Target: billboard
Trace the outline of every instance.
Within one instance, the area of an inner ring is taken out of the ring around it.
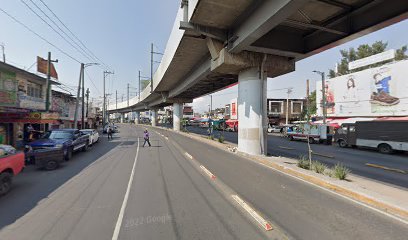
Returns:
[[[408,116],[408,60],[405,60],[375,68],[368,69],[358,72],[326,80],[325,84],[326,98],[327,116],[338,117],[343,117],[366,116],[370,117],[383,116]],[[321,81],[317,81],[316,86],[317,114],[322,116],[322,86]]]

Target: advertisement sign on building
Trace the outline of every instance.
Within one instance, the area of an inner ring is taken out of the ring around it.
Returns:
[[[37,57],[37,71],[44,74],[47,74],[48,70],[48,61],[38,56]],[[50,76],[56,79],[58,79],[58,75],[54,66],[52,62],[50,65],[51,67],[50,72]]]
[[[232,99],[231,101],[230,110],[231,114],[230,119],[238,119],[237,114],[237,109],[238,111],[237,106],[238,108],[237,103],[237,99]]]
[[[392,63],[380,67],[368,69],[358,72],[326,80],[325,84],[326,98],[327,115],[335,117],[368,116],[404,116],[408,115],[408,60]],[[321,81],[316,82],[316,92],[318,115],[322,116],[322,102]]]
[[[396,50],[393,49],[380,53],[364,58],[360,59],[355,61],[349,62],[348,67],[349,70],[351,70],[365,66],[366,66],[377,63],[382,62],[396,58],[395,57],[395,51]]]

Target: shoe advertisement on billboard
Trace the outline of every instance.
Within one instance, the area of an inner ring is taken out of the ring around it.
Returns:
[[[325,80],[325,88],[327,116],[337,117],[368,116],[408,116],[408,60],[393,63],[349,74]],[[322,87],[321,81],[317,81],[316,84],[317,111],[318,115],[322,115],[322,108],[323,104],[321,87]]]

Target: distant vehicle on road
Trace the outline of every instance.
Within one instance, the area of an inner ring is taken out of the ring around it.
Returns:
[[[77,129],[55,129],[57,130],[52,130],[48,132],[40,139],[30,143],[33,150],[39,149],[58,148],[63,150],[65,160],[71,159],[73,152],[80,150],[87,151],[89,146],[89,136],[81,132]]]
[[[79,131],[83,133],[84,133],[88,135],[89,135],[89,145],[93,145],[93,144],[98,142],[99,140],[99,135],[98,131],[97,131],[94,129],[83,129]]]
[[[4,195],[11,189],[12,181],[13,177],[21,172],[25,165],[25,158],[23,152],[17,152],[15,148],[9,145],[4,145],[0,144],[0,196]]]
[[[317,143],[324,143],[331,144],[332,140],[332,135],[327,133],[329,132],[329,126],[322,124],[316,125],[307,123],[303,124],[299,124],[298,126],[294,127],[293,126],[293,131],[287,132],[287,136],[291,141],[296,140],[302,140],[309,141],[310,144]]]
[[[408,121],[361,121],[359,122],[346,124],[342,124],[341,128],[337,129],[334,135],[334,141],[337,142],[340,147],[346,147],[350,146],[355,147],[364,147],[377,149],[380,153],[391,153],[395,151],[408,151]]]

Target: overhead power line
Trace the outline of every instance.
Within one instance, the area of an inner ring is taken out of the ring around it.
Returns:
[[[74,45],[69,41],[58,31],[51,25],[42,17],[32,8],[23,0],[20,0],[23,4],[39,18],[46,24],[56,33],[63,39],[71,46],[76,50],[82,55],[86,58],[91,61],[94,61],[86,55]]]
[[[85,72],[87,76],[91,82],[92,84],[95,88],[99,94],[103,94],[101,92],[96,86],[94,82],[86,70]]]
[[[64,23],[61,20],[51,9],[43,0],[40,0],[40,1],[51,13],[68,31],[76,40],[78,40],[81,45],[96,59],[105,66],[105,68],[109,69],[111,68],[107,65],[101,60],[88,48],[86,46]]]
[[[63,54],[75,61],[75,62],[80,63],[82,62],[80,61],[63,50],[56,45],[46,39],[23,23],[7,12],[1,8],[0,7],[0,11],[7,15],[9,17],[17,23],[19,24],[38,37],[47,43],[55,48]]]
[[[29,1],[36,7],[36,8],[42,12],[44,16],[52,22],[61,32],[71,40],[74,44],[80,48],[82,52],[92,59],[92,61],[96,61],[96,59],[92,57],[89,53],[87,53],[81,45],[80,45],[69,35],[51,18],[49,17],[47,13],[46,13],[32,0]]]

